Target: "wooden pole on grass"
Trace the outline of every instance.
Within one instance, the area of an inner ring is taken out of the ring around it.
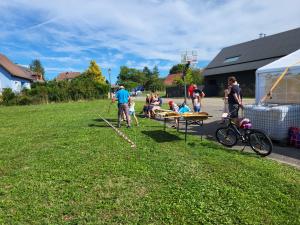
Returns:
[[[108,121],[99,114],[99,117],[104,121],[112,128],[116,131],[117,134],[129,143],[131,144],[131,148],[136,148],[136,144],[132,141],[121,131],[115,127]]]

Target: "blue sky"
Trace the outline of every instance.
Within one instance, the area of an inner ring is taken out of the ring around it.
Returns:
[[[34,59],[40,59],[45,68],[47,79],[53,79],[59,72],[68,71],[84,71],[93,58],[100,66],[104,75],[107,75],[107,69],[112,68],[113,83],[115,81],[121,65],[142,69],[145,65],[152,68],[157,64],[162,76],[166,76],[171,66],[180,62],[180,55],[185,50],[196,50],[198,54],[198,67],[204,67],[223,47],[257,38],[259,33],[263,32],[268,35],[299,27],[300,25],[300,0],[274,1],[270,0],[127,0],[9,0],[0,0],[0,52],[18,64],[27,65]]]

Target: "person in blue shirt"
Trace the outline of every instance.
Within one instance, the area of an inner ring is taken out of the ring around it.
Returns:
[[[126,90],[125,90],[124,86],[120,86],[119,88],[119,92],[118,90],[115,97],[118,102],[118,127],[121,127],[121,121],[123,114],[124,113],[126,117],[127,124],[127,128],[129,128],[131,127],[131,123],[129,113],[129,108],[128,104],[130,96],[129,92]]]

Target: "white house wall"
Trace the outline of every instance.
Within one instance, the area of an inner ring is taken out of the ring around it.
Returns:
[[[25,88],[30,89],[31,85],[30,87],[30,81],[28,81],[28,80],[17,77],[12,76],[12,81],[11,79],[12,85],[12,90],[17,93],[21,91],[21,90]]]
[[[24,88],[29,88],[30,90],[30,81],[25,79],[13,76],[7,71],[2,67],[0,65],[0,92],[2,92],[4,88],[11,88],[14,92],[18,93],[19,92]]]

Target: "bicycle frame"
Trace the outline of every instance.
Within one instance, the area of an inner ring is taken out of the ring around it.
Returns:
[[[241,132],[239,131],[238,127],[235,123],[231,118],[226,118],[224,119],[228,120],[228,124],[227,127],[232,128],[233,128],[234,131],[240,136],[242,136]]]
[[[272,143],[271,139],[262,131],[255,129],[253,129],[247,126],[245,127],[243,126],[241,127],[234,122],[232,118],[228,117],[225,117],[224,120],[226,120],[226,126],[218,128],[216,132],[216,137],[219,143],[220,143],[228,147],[231,147],[237,144],[238,141],[241,141],[244,145],[244,146],[241,151],[243,151],[244,150],[246,146],[250,146],[254,152],[256,152],[258,155],[265,156],[269,155],[272,151],[273,146]],[[234,136],[233,142],[229,143],[224,142],[220,140],[218,134],[221,129],[222,132],[222,130],[226,132],[225,137],[227,139],[226,135],[229,135],[228,131],[231,130],[235,137]]]
[[[228,120],[228,124],[227,126],[228,128],[232,128],[232,129],[238,136],[243,143],[248,143],[246,142],[247,138],[246,135],[245,135],[247,130],[250,130],[248,129],[241,129],[246,132],[245,133],[245,134],[241,133],[239,128],[236,124],[232,119],[233,118],[228,117],[223,119]]]

